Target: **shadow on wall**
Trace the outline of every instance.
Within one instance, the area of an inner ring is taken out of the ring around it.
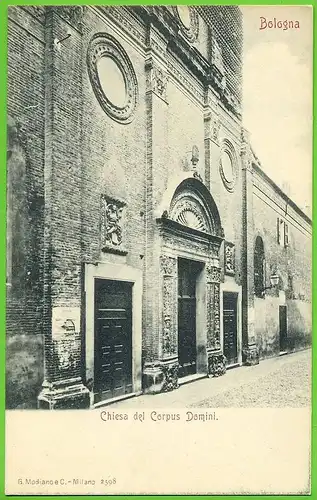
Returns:
[[[310,346],[312,341],[312,317],[311,304],[308,302],[297,300],[287,300],[287,313],[288,327],[287,338],[288,350],[292,351]]]
[[[279,306],[279,298],[268,296],[265,298],[255,298],[255,330],[257,345],[259,349],[259,355],[261,359],[278,355],[279,351],[279,320],[278,316]]]
[[[261,359],[278,355],[280,351],[280,336],[279,313],[279,307],[280,303],[279,298],[267,296],[265,299],[255,298],[255,330],[258,348]],[[311,303],[300,300],[286,300],[287,312],[287,324],[286,347],[287,351],[291,352],[311,346],[312,329],[311,314]]]
[[[37,407],[37,397],[41,389],[44,375],[43,366],[43,339],[42,335],[29,336],[27,335],[16,335],[7,337],[6,350],[6,409],[33,409]]]

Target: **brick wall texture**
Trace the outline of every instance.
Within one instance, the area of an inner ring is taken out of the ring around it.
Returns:
[[[221,48],[226,81],[226,93],[232,96],[231,105],[214,89],[210,123],[219,122],[217,133],[206,138],[205,120],[208,77],[197,76],[200,70],[191,69],[168,48],[168,28],[163,23],[161,28],[151,15],[140,8],[79,8],[10,7],[8,13],[8,209],[7,368],[7,403],[9,407],[34,407],[44,378],[53,382],[85,376],[85,360],[83,354],[85,317],[83,312],[85,303],[83,265],[101,261],[127,265],[143,271],[142,334],[143,360],[153,360],[158,356],[159,312],[159,295],[153,283],[159,283],[159,261],[155,215],[171,179],[192,168],[191,153],[193,145],[198,146],[200,158],[197,169],[210,191],[218,208],[226,240],[235,244],[236,266],[234,281],[241,286],[242,232],[242,168],[240,154],[241,141],[242,47],[242,19],[238,6],[197,7],[199,36],[192,46],[179,35],[179,42],[202,67],[210,62],[211,42],[214,37]],[[254,236],[261,233],[267,250],[267,266],[273,260],[279,263],[285,284],[288,269],[293,271],[294,294],[289,297],[294,338],[309,337],[309,327],[305,321],[310,297],[310,224],[294,206],[287,216],[290,226],[290,244],[287,250],[275,245],[276,217],[284,210],[285,198],[262,177],[269,193],[260,199],[254,187]],[[111,35],[126,52],[137,78],[139,99],[132,123],[118,123],[104,112],[93,90],[87,67],[87,52],[90,41],[97,32]],[[109,253],[100,250],[101,196],[120,201],[124,208],[122,253]],[[278,329],[273,305],[262,306],[278,298],[271,296],[255,305],[261,319],[256,333],[263,357],[276,353]],[[81,309],[80,333],[70,339],[54,336],[51,323],[52,309],[57,307],[77,307]],[[234,192],[226,190],[219,171],[220,154],[225,140],[231,143],[237,177]],[[168,73],[166,97],[152,91],[151,69],[145,64],[150,54],[153,65]],[[273,196],[280,201],[280,205],[263,200]],[[173,9],[166,8],[165,16],[172,16]],[[44,342],[46,369],[44,373]],[[220,261],[223,266],[223,247]]]

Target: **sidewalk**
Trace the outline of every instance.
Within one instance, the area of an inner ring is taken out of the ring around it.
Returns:
[[[304,407],[310,405],[311,383],[311,349],[261,361],[258,365],[248,367],[244,366],[228,370],[224,376],[216,378],[205,378],[181,386],[172,392],[153,395],[142,395],[109,405],[112,409],[172,408],[197,407],[207,408],[228,407]]]

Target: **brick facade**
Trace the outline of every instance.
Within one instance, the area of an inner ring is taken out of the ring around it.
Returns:
[[[286,302],[289,312],[289,350],[309,344],[310,256],[311,221],[265,176],[252,152],[241,118],[242,72],[242,17],[238,7],[200,7],[189,10],[190,25],[175,7],[13,7],[9,7],[8,72],[8,229],[7,348],[7,407],[74,408],[95,404],[94,284],[96,279],[132,282],[132,353],[134,361],[132,373],[132,392],[168,390],[177,387],[177,260],[183,257],[199,261],[201,269],[197,283],[198,302],[197,363],[199,374],[219,375],[225,372],[223,306],[226,294],[234,295],[237,305],[237,363],[257,362],[259,357],[278,354],[278,306]],[[102,82],[94,78],[102,53],[108,53],[118,64],[128,92],[124,106],[114,107],[101,90]],[[267,274],[277,267],[280,274],[280,294],[270,289],[263,298],[254,297],[254,241],[258,234],[264,239]],[[275,244],[277,216],[290,225],[288,248]],[[178,201],[188,207],[193,226],[185,230],[174,218]],[[175,272],[162,267],[163,259],[172,259]],[[225,170],[225,155],[231,159],[232,175]]]

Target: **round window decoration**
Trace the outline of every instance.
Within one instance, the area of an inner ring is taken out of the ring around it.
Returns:
[[[176,16],[180,25],[182,34],[192,43],[196,41],[198,36],[199,26],[198,16],[195,10],[191,7],[184,5],[180,5],[182,6],[177,6],[173,7]]]
[[[130,60],[127,54],[121,45],[111,35],[103,33],[98,33],[90,41],[87,54],[87,58],[88,72],[92,87],[102,109],[113,119],[118,122],[125,123],[131,123],[138,103],[138,84],[134,69]]]
[[[237,179],[237,165],[235,152],[233,147],[230,142],[224,141],[222,147],[221,155],[220,160],[220,173],[223,183],[225,187],[229,192],[233,192]]]

